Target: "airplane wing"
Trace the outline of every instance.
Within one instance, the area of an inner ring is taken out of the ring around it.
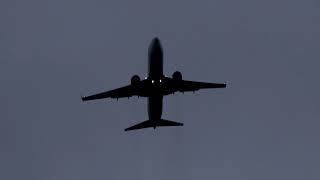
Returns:
[[[119,98],[130,97],[138,94],[139,90],[144,83],[144,81],[140,81],[139,83],[135,84],[128,85],[123,87],[108,91],[92,95],[88,96],[83,96],[81,97],[83,101],[96,100],[96,99],[111,98]]]
[[[200,82],[184,80],[180,80],[180,81],[174,83],[174,84],[176,91],[184,92],[191,91],[196,91],[202,89],[220,88],[226,88],[226,84],[222,83],[214,83]]]

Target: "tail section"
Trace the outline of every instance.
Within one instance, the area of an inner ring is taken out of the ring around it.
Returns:
[[[183,126],[183,123],[176,122],[162,119],[159,121],[157,121],[157,126]]]
[[[127,131],[140,129],[152,127],[154,128],[158,127],[173,126],[183,126],[183,123],[176,122],[162,119],[154,121],[152,120],[147,120],[145,121],[130,127],[124,130]]]
[[[133,130],[146,128],[151,127],[153,127],[153,124],[151,120],[147,120],[145,121],[140,123],[125,129],[125,131],[128,131]]]

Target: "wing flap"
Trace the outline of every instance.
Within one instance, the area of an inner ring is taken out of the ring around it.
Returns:
[[[132,85],[128,85],[123,87],[108,91],[92,95],[88,96],[84,96],[80,98],[84,101],[108,98],[121,98],[134,96],[139,94],[139,92],[145,85],[145,81],[140,81],[139,83]]]
[[[115,98],[130,97],[134,95],[134,87],[131,86],[133,85],[130,85],[126,86],[116,89],[100,93],[88,96],[85,96],[81,97],[83,101],[93,100],[107,98]]]

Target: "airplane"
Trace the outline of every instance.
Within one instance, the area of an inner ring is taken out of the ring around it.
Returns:
[[[226,84],[222,83],[211,83],[191,81],[187,80],[183,80],[181,71],[175,71],[172,75],[172,77],[168,77],[164,75],[163,70],[163,50],[159,38],[155,37],[152,40],[149,46],[148,53],[148,76],[143,80],[137,75],[133,75],[131,78],[131,84],[112,90],[88,96],[81,96],[82,100],[86,101],[107,98],[115,98],[115,99],[135,96],[148,98],[148,112],[149,120],[144,121],[125,129],[125,131],[135,130],[139,129],[148,128],[152,128],[168,126],[183,126],[183,123],[166,120],[161,118],[162,114],[163,97],[167,95],[173,94],[176,92],[194,92],[201,89],[220,88],[226,88]]]

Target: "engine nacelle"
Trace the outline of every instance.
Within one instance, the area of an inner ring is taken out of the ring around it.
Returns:
[[[182,79],[182,73],[178,71],[175,71],[172,76],[173,79],[177,81],[181,81]]]
[[[132,85],[139,83],[141,79],[140,78],[138,75],[134,75],[133,77],[132,75],[131,82]]]

